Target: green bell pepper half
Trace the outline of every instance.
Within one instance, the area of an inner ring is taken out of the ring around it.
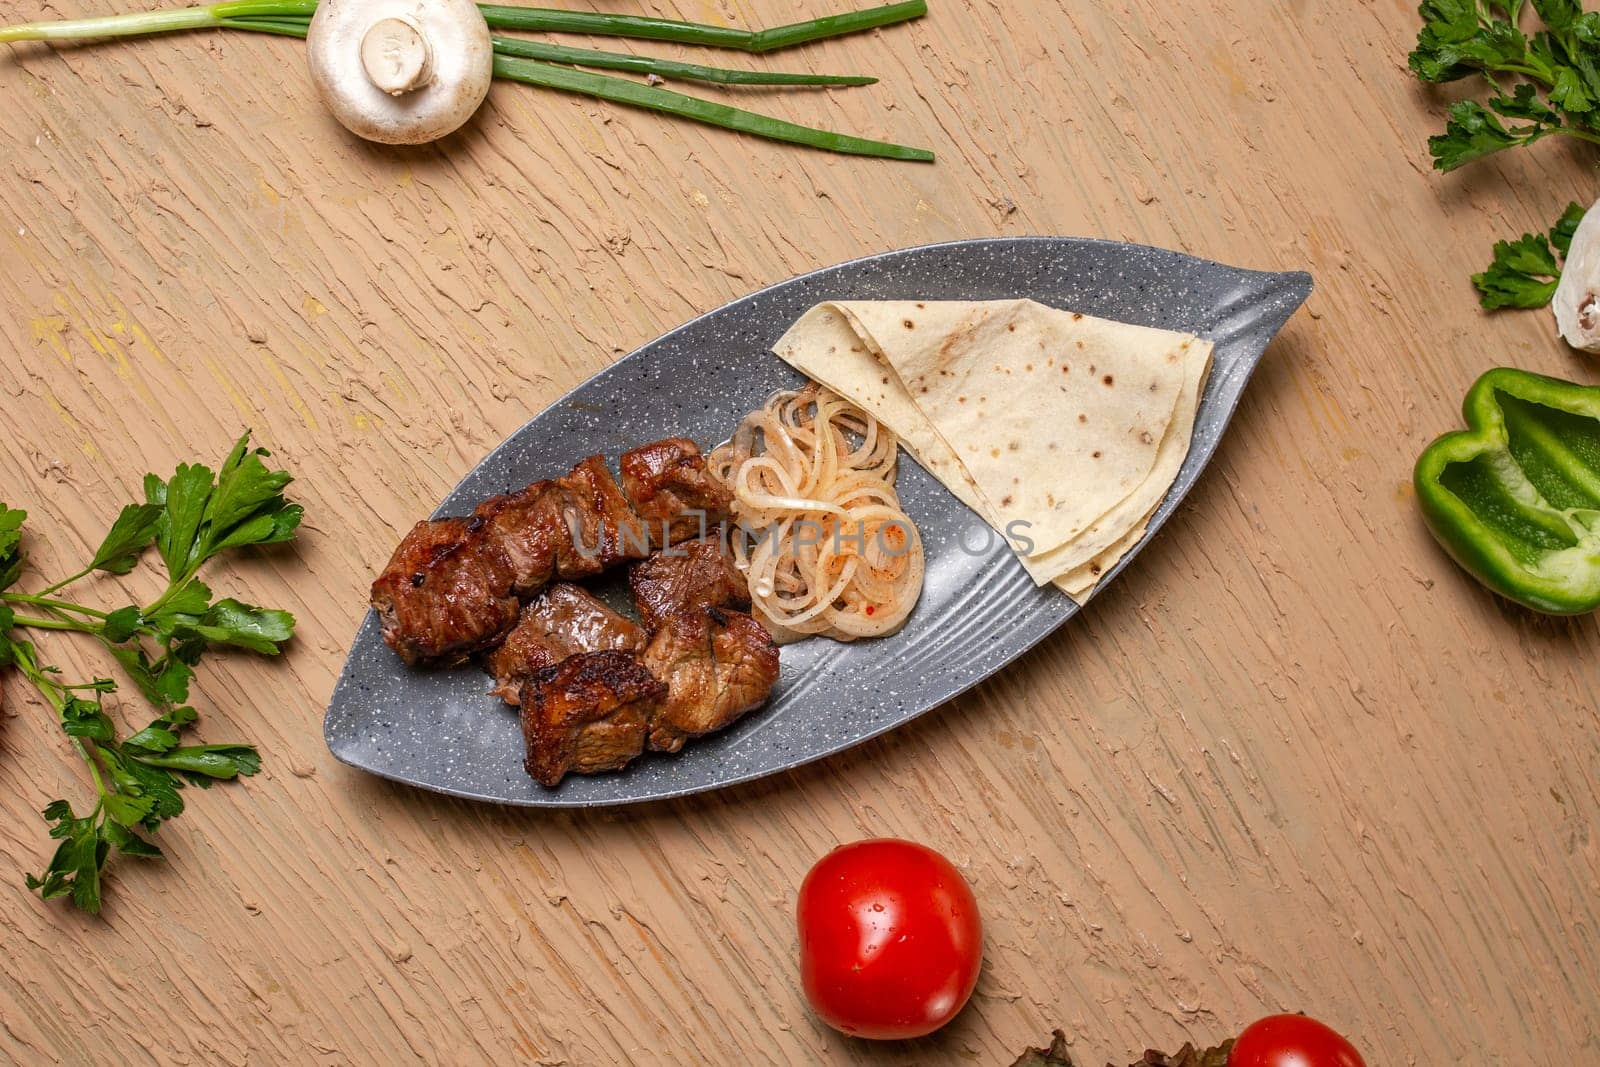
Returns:
[[[1414,482],[1418,499],[1430,531],[1455,560],[1493,591],[1537,611],[1558,615],[1582,614],[1600,608],[1600,387],[1584,386],[1511,368],[1495,368],[1484,374],[1467,393],[1462,409],[1469,429],[1445,434],[1426,448],[1415,465]]]

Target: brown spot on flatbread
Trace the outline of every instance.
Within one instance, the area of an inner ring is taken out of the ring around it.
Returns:
[[[1057,450],[1058,446],[1057,442],[1052,441],[1047,444],[1047,448],[1049,451],[1053,451]]]
[[[1013,496],[1008,495],[1002,499],[1002,506],[1010,506],[1013,502]]]
[[[1061,368],[1063,374],[1070,373],[1070,365],[1063,363]]]
[[[1056,501],[1052,494],[1047,494],[1047,504],[1051,507],[1055,507]]]
[[[1092,454],[1092,458],[1097,459],[1102,458],[1102,451],[1094,451]]]
[[[1087,415],[1081,412],[1078,416],[1078,421],[1081,423],[1087,423]]]
[[[1102,570],[1101,566],[1097,563],[1091,563],[1089,568],[1091,575],[1098,577]]]
[[[1008,443],[1008,450],[1014,452],[1020,451],[1020,442],[1013,441]]]
[[[1168,353],[1166,360],[1170,365],[1179,361],[1176,353]]]
[[[1114,382],[1113,376],[1108,374],[1103,377],[1103,384],[1107,386],[1113,386]]]
[[[993,448],[995,449],[991,449],[991,454],[992,458],[998,458],[1002,454],[998,448]]]
[[[1013,322],[1012,324],[1008,324],[1007,328],[1008,332],[1015,332],[1016,328],[1015,324]]]
[[[1027,363],[1025,366],[1025,370],[1029,372],[1034,371],[1034,365],[1031,363]]]
[[[1084,341],[1080,340],[1076,342],[1076,347],[1083,350],[1086,346]]]
[[[903,320],[903,326],[908,330],[912,330],[916,327],[912,319]]]
[[[920,388],[920,392],[925,394],[929,392],[929,387],[923,384]]]
[[[964,403],[968,400],[966,396],[962,395],[957,398],[959,403]]]
[[[1077,321],[1081,320],[1084,316],[1080,313],[1074,312],[1072,315],[1073,320]]]
[[[1153,444],[1153,435],[1147,430],[1139,432],[1139,439],[1143,444],[1148,445]]]
[[[1154,392],[1158,390],[1159,386],[1158,382],[1153,381],[1150,386],[1150,391]]]
[[[919,309],[926,309],[926,303],[922,302],[917,302],[915,306]]]
[[[1097,369],[1095,365],[1091,364],[1089,367],[1089,373],[1092,375],[1096,373]]]
[[[886,375],[881,378],[881,383],[885,385],[889,384],[889,379]]]

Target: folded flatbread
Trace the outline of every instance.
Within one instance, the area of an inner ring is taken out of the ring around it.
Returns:
[[[1124,324],[1017,300],[977,302],[841,302],[820,304],[808,311],[774,347],[779,357],[860,406],[898,434],[909,451],[957,496],[1006,537],[1037,584],[1053,582],[1081,601],[1104,572],[1136,543],[1187,454],[1198,400],[1210,365],[1211,345],[1191,335]]]

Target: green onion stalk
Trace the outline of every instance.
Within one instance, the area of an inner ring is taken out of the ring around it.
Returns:
[[[507,80],[607,100],[764,138],[841,153],[918,162],[934,161],[930,151],[815,128],[592,70],[613,70],[667,79],[736,86],[844,87],[874,84],[876,78],[854,75],[821,75],[749,71],[533,41],[494,34],[494,76]],[[912,20],[927,14],[926,0],[907,1],[755,31],[643,16],[484,4],[478,5],[492,31],[575,33],[729,49],[760,54]],[[219,4],[92,18],[0,26],[0,43],[139,36],[188,30],[227,29],[305,38],[317,0],[230,0]]]

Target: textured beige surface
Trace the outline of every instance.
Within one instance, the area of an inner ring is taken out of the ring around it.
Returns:
[[[310,518],[300,550],[214,574],[212,585],[296,610],[303,636],[280,664],[221,658],[202,674],[207,737],[254,737],[268,757],[259,779],[205,795],[161,837],[166,863],[118,863],[100,922],[30,898],[19,881],[48,854],[37,806],[89,788],[49,717],[8,679],[0,735],[0,1062],[537,1062],[998,1062],[1063,1025],[1091,1064],[1185,1038],[1218,1038],[1264,1010],[1305,1008],[1345,1029],[1378,1065],[1568,1063],[1600,1055],[1600,738],[1596,622],[1536,620],[1479,592],[1429,542],[1410,499],[1408,465],[1427,437],[1456,423],[1459,397],[1479,370],[1505,361],[1593,381],[1539,313],[1481,317],[1466,281],[1495,236],[1515,234],[1594,194],[1594,156],[1556,145],[1449,178],[1429,173],[1424,144],[1442,109],[1403,72],[1416,18],[1403,0],[1054,0],[1032,4],[937,0],[930,20],[769,61],[884,76],[869,90],[757,97],[770,110],[937,148],[935,167],[848,160],[790,150],[520,87],[498,86],[477,125],[437,148],[398,152],[355,144],[318,110],[292,41],[206,35],[0,57],[0,498],[35,512],[33,551],[52,570],[82,558],[145,469],[220,453],[248,425],[296,471]],[[597,815],[545,815],[470,805],[384,784],[337,765],[322,747],[319,719],[371,574],[397,536],[495,442],[564,390],[664,329],[758,286],[861,253],[952,237],[1079,233],[1152,242],[1251,267],[1311,269],[1319,290],[1268,355],[1210,472],[1154,545],[1084,616],[996,681],[888,738],[804,771],[698,800]],[[971,876],[988,920],[986,967],[973,1007],[937,1038],[909,1048],[846,1043],[810,1019],[795,988],[792,893],[812,859],[842,839],[903,834],[942,848]],[[649,11],[758,25],[835,8],[829,0],[662,1]],[[20,0],[5,15],[106,14],[120,0]],[[50,639],[51,656],[82,669],[90,650]]]

